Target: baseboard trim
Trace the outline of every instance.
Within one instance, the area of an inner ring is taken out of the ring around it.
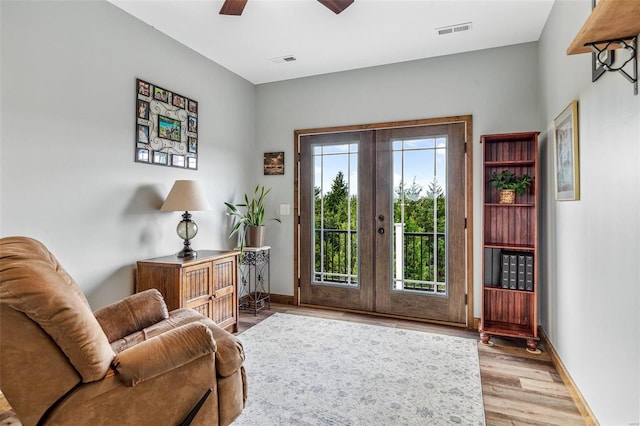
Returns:
[[[473,330],[478,331],[479,329],[480,318],[474,317],[472,326]]]
[[[562,362],[557,352],[553,346],[542,326],[538,326],[538,333],[546,348],[554,365],[569,391],[573,400],[581,414],[585,422],[589,426],[599,426],[599,423],[586,401],[573,380]]]

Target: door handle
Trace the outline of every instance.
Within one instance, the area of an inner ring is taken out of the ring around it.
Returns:
[[[382,227],[378,229],[378,233],[382,235],[383,234],[385,233],[384,227],[383,229]]]

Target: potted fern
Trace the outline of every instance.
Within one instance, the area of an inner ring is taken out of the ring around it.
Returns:
[[[495,172],[491,175],[490,184],[500,191],[499,204],[511,204],[515,203],[515,194],[522,195],[532,183],[532,179],[529,175],[525,174],[519,177],[508,170],[504,170],[500,173]]]
[[[225,202],[226,207],[228,208],[227,215],[234,218],[234,224],[229,235],[230,238],[237,233],[240,237],[240,250],[244,247],[260,247],[264,245],[264,225],[271,221],[282,222],[277,218],[273,218],[265,219],[265,199],[270,190],[261,185],[257,185],[254,190],[252,197],[250,199],[248,194],[244,194],[244,202],[236,204]]]

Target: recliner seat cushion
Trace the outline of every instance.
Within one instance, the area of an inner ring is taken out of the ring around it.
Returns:
[[[176,328],[195,321],[201,322],[210,328],[216,345],[215,360],[216,370],[218,377],[226,377],[236,372],[244,362],[244,351],[241,343],[236,336],[232,335],[216,325],[210,318],[205,317],[191,309],[178,309],[170,312],[170,318],[160,322],[144,330],[147,339],[159,334],[161,334],[172,328]]]

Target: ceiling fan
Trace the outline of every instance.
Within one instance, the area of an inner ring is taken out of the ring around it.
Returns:
[[[225,1],[219,13],[223,15],[231,15],[240,16],[248,0],[225,0]],[[317,0],[322,4],[328,8],[336,14],[339,14],[355,1],[353,0]]]

